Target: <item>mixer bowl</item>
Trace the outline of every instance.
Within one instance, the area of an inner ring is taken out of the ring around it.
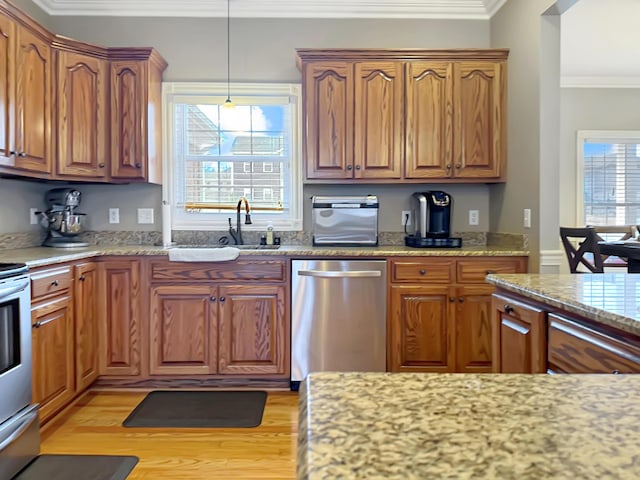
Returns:
[[[83,232],[83,218],[87,215],[82,213],[71,214],[61,211],[50,212],[43,214],[40,220],[41,225],[51,231],[56,232],[65,236],[73,236]]]
[[[62,223],[60,232],[65,235],[69,236],[76,235],[82,232],[83,228],[83,219],[86,214],[70,214],[64,219]]]

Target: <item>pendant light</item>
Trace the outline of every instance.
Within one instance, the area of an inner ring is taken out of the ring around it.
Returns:
[[[234,105],[230,97],[230,0],[227,0],[227,97],[224,103],[224,108],[234,108]]]

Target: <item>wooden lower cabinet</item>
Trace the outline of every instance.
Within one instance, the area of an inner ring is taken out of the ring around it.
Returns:
[[[131,376],[140,374],[141,346],[140,303],[140,260],[122,259],[115,260],[109,259],[100,263],[98,268],[101,287],[98,297],[98,305],[100,317],[99,327],[100,349],[100,375],[120,375]]]
[[[78,264],[74,268],[74,288],[75,324],[74,328],[75,336],[75,369],[76,389],[79,393],[89,387],[98,377],[99,369],[98,353],[99,349],[98,342],[98,277],[96,265],[92,262]]]
[[[40,420],[43,423],[72,400],[75,394],[74,355],[73,302],[70,294],[64,294],[36,305],[32,310],[33,392],[33,401],[40,404],[39,410]]]
[[[455,371],[463,373],[487,373],[492,371],[492,346],[491,309],[491,297],[494,287],[487,285],[468,285],[455,288],[454,302],[455,306],[455,361]]]
[[[492,300],[493,322],[493,371],[505,373],[546,373],[546,320],[547,312],[540,307],[526,302],[516,297],[499,293],[495,293]]]
[[[565,315],[550,312],[548,316],[548,371],[555,373],[640,373],[640,339],[617,338],[623,334],[619,331],[616,336],[597,329]]]

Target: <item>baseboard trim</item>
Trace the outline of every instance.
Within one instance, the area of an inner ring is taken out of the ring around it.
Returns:
[[[568,273],[568,268],[563,269],[566,265],[566,258],[564,250],[546,250],[540,252],[540,273]]]

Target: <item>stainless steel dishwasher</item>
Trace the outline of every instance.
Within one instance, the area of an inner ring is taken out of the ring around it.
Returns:
[[[386,262],[381,260],[293,260],[292,265],[292,363],[291,376],[292,388],[296,389],[308,373],[318,371],[386,371]]]

